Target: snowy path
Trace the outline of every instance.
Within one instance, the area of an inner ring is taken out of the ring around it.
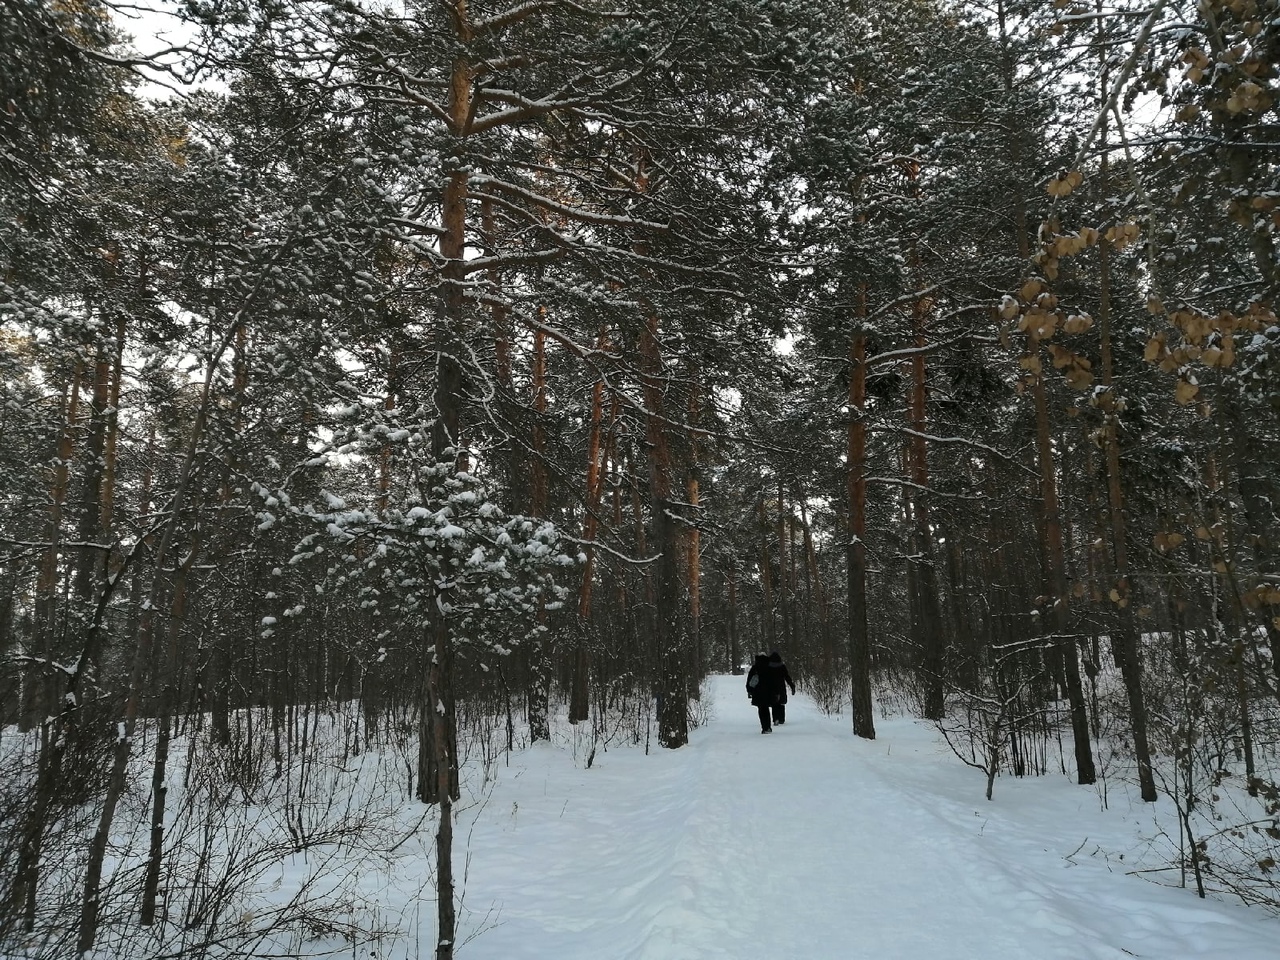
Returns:
[[[1188,891],[1165,888],[1128,875],[1121,856],[1153,814],[1111,788],[1110,811],[1103,812],[1096,789],[1070,786],[1061,777],[998,782],[994,804],[982,798],[982,777],[945,754],[930,727],[904,720],[887,722],[875,743],[857,741],[843,719],[823,717],[805,697],[793,698],[786,726],[762,737],[738,677],[716,677],[712,683],[711,720],[679,751],[614,750],[598,756],[591,771],[575,767],[562,749],[545,747],[522,754],[502,776],[484,807],[463,815],[462,833],[471,830],[462,935],[476,934],[459,949],[460,960],[707,960],[867,958],[877,960],[1122,960],[1126,957],[1263,959],[1280,955],[1280,923],[1238,905],[1199,901]]]

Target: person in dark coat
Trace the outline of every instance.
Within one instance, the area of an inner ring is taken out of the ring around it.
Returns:
[[[771,709],[774,699],[774,691],[771,684],[771,670],[768,657],[763,653],[758,653],[746,677],[746,688],[752,704],[756,706],[763,734],[772,733],[771,718]]]
[[[789,685],[791,693],[795,694],[795,685],[779,652],[774,650],[769,657],[767,669],[772,696],[770,704],[772,713],[772,724],[781,725],[785,723],[785,706],[787,702],[787,689]]]

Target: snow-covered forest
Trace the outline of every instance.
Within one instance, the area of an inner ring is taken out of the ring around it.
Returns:
[[[0,0],[0,958],[637,957],[853,956],[859,940],[877,957],[1262,956],[1280,933],[1280,232],[1280,0],[93,0]],[[780,650],[799,684],[792,723],[761,739],[739,675],[758,650]],[[749,931],[772,902],[789,925]]]

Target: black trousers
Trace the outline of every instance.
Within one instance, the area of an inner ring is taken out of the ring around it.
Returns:
[[[785,724],[785,703],[776,703],[772,705],[772,722],[775,724]]]
[[[768,705],[763,704],[759,704],[757,708],[762,731],[766,731],[771,729],[770,709]]]

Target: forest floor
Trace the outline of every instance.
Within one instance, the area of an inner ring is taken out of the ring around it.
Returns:
[[[462,960],[696,960],[872,958],[876,960],[1083,960],[1121,958],[1273,960],[1280,940],[1280,920],[1236,902],[1198,899],[1168,864],[1176,856],[1177,814],[1169,800],[1144,806],[1126,783],[1111,780],[1105,790],[1075,785],[1062,776],[997,780],[993,802],[984,800],[985,775],[958,762],[931,725],[906,719],[881,720],[874,743],[851,736],[848,718],[825,717],[806,696],[792,698],[786,725],[763,737],[739,677],[713,677],[705,704],[709,719],[680,751],[613,748],[596,756],[590,770],[565,747],[545,744],[516,754],[490,787],[486,800],[462,814],[458,839],[467,846],[467,867],[458,954]],[[433,911],[421,905],[421,956],[428,955]]]

